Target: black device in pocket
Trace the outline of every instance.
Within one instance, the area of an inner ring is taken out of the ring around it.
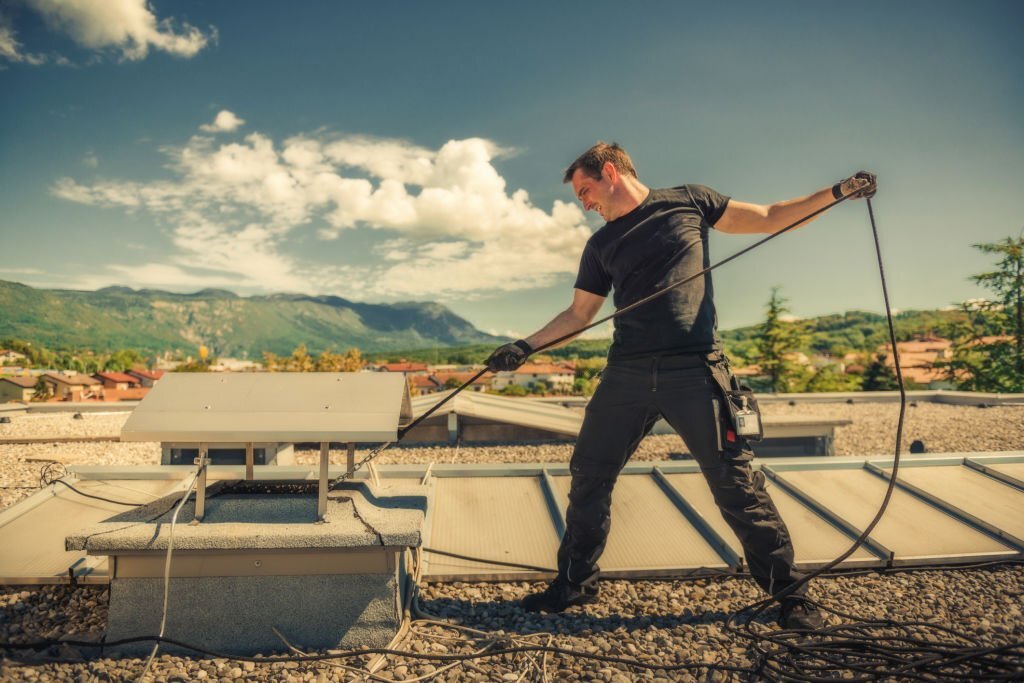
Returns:
[[[722,391],[724,398],[723,402],[728,419],[734,433],[750,441],[761,441],[764,435],[760,411],[754,392],[747,385],[741,384],[729,370],[727,362],[723,356],[708,358],[707,363],[713,379]]]

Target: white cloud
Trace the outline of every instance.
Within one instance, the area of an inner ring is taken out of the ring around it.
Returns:
[[[44,271],[40,269],[32,267],[16,267],[12,268],[0,268],[0,273],[8,275],[45,275]]]
[[[206,132],[231,132],[235,130],[246,122],[237,116],[232,112],[228,110],[221,110],[216,116],[214,120],[211,124],[204,124],[200,126],[200,129]]]
[[[223,278],[233,279],[238,289],[307,291],[379,298],[478,297],[489,291],[525,289],[548,285],[557,277],[575,271],[582,246],[590,234],[579,206],[557,200],[549,212],[533,205],[524,189],[510,191],[492,161],[506,150],[481,137],[449,141],[435,151],[406,141],[320,133],[295,136],[278,143],[256,131],[239,142],[217,143],[209,136],[196,135],[181,147],[165,149],[175,179],[150,182],[105,179],[90,184],[63,177],[52,188],[53,195],[78,203],[151,212],[168,226],[175,250],[168,260],[180,270],[201,269],[210,277],[209,286],[224,286]],[[335,256],[346,253],[352,231],[370,231],[370,256],[359,265],[337,266]],[[177,275],[149,264],[118,266],[117,273],[146,280]],[[316,260],[297,258],[291,243],[318,237],[326,239]]]
[[[50,27],[65,33],[81,46],[95,50],[111,49],[118,51],[122,59],[134,61],[145,58],[151,49],[162,51],[180,57],[191,58],[216,38],[216,29],[212,28],[206,33],[186,23],[177,24],[171,19],[158,19],[145,0],[26,0],[26,4],[38,12]],[[11,56],[20,54],[12,33],[0,31],[0,54],[14,61],[30,61],[26,55],[20,60]]]
[[[99,165],[99,159],[95,152],[89,151],[83,156],[82,163],[86,166],[92,168],[97,168]]]
[[[45,55],[27,53],[23,52],[21,44],[17,39],[12,27],[0,22],[0,57],[7,59],[9,61],[19,63],[26,63],[30,65],[39,65],[45,63],[46,59]]]

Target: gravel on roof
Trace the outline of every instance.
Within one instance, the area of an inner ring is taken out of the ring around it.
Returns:
[[[484,632],[491,640],[541,643],[655,662],[749,663],[750,648],[723,631],[727,613],[761,597],[755,585],[745,578],[706,578],[692,581],[603,581],[600,602],[559,615],[534,615],[523,612],[515,601],[543,584],[521,582],[482,584],[426,584],[422,589],[422,608],[438,617]],[[870,618],[916,619],[956,628],[989,645],[1024,642],[1024,567],[1012,564],[986,568],[921,570],[884,574],[874,572],[815,580],[811,595],[832,608]],[[108,592],[106,587],[0,587],[0,641],[75,635],[81,639],[99,639],[105,627]],[[917,438],[932,452],[1024,450],[1024,405],[982,408],[923,403],[907,409],[903,450]],[[439,673],[443,663],[394,659],[378,674],[387,681],[434,675],[438,681],[540,680],[541,663],[553,679],[586,681],[699,680],[686,674],[633,669],[580,659],[507,656],[465,664]],[[39,486],[39,470],[47,462],[96,465],[150,465],[160,463],[160,445],[147,443],[68,443],[0,446],[0,510],[29,495]],[[347,680],[348,673],[330,664],[254,664],[235,660],[161,655],[151,671],[156,680],[224,680],[323,681]],[[898,404],[853,404],[765,405],[765,414],[849,418],[854,424],[836,429],[836,455],[892,454]],[[568,461],[571,444],[538,445],[398,447],[383,453],[380,463],[472,462],[479,463]],[[92,658],[78,663],[67,661],[21,665],[9,659],[0,660],[0,680],[131,680],[143,670],[141,659]],[[86,415],[75,421],[68,415],[19,415],[0,427],[0,438],[116,434],[128,414]],[[400,645],[400,649],[423,653],[465,652],[472,647],[452,628],[419,622]],[[641,460],[665,460],[686,451],[678,436],[658,436],[645,439],[634,458]],[[65,646],[44,656],[66,660],[80,659],[89,653]],[[299,463],[314,463],[316,451],[299,451]],[[332,462],[344,463],[344,451],[332,451]]]
[[[524,613],[516,601],[543,584],[521,582],[482,584],[428,584],[422,588],[422,610],[454,625],[476,630],[476,643],[466,640],[467,631],[416,621],[398,650],[442,654],[470,652],[484,641],[545,644],[602,655],[637,659],[651,664],[712,663],[750,667],[753,658],[749,647],[724,630],[727,614],[762,597],[752,581],[742,578],[708,578],[686,581],[603,581],[598,603],[553,616]],[[1024,641],[1020,596],[1024,593],[1024,568],[1006,565],[987,568],[870,573],[819,579],[812,584],[811,596],[832,609],[870,619],[919,621],[956,628],[986,647]],[[98,640],[105,626],[108,590],[103,587],[44,587],[36,589],[0,588],[0,640],[61,637],[70,633],[77,640]],[[151,672],[156,681],[187,680],[347,681],[345,672],[327,663],[249,663],[230,659],[160,655]],[[131,680],[143,670],[143,658],[91,658],[77,662],[44,662],[28,666],[0,659],[0,677],[4,680]],[[568,681],[699,680],[686,673],[634,668],[553,654],[547,658],[546,669],[555,679]],[[541,657],[522,654],[479,660],[447,670],[434,680],[447,681],[540,680]],[[435,673],[445,664],[395,656],[378,675],[387,680],[404,680]],[[65,659],[84,659],[88,649],[62,646],[45,655]],[[365,665],[370,658],[339,660],[353,666]],[[766,625],[778,615],[774,608],[762,616]],[[828,614],[828,623],[840,623],[840,617]],[[727,680],[716,676],[700,680]]]

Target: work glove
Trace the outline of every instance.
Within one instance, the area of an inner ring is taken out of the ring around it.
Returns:
[[[489,369],[493,371],[514,371],[522,365],[533,351],[532,347],[524,340],[521,339],[514,342],[503,345],[494,350],[485,363]]]
[[[859,171],[855,174],[840,181],[833,186],[832,191],[834,198],[838,199],[843,196],[848,196],[852,199],[866,198],[870,198],[874,196],[877,190],[877,176],[873,173],[865,171]]]

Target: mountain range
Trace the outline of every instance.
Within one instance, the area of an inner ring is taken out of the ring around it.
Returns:
[[[192,355],[203,344],[216,356],[259,357],[263,350],[285,355],[302,343],[313,353],[328,349],[339,351],[352,347],[372,351],[501,342],[501,338],[482,332],[441,304],[430,302],[403,302],[391,304],[356,303],[339,297],[284,294],[243,297],[227,290],[206,289],[189,294],[114,286],[92,291],[37,289],[23,284],[0,280],[0,339],[23,339],[53,349],[90,349],[102,352],[126,347],[149,353],[179,350]]]

